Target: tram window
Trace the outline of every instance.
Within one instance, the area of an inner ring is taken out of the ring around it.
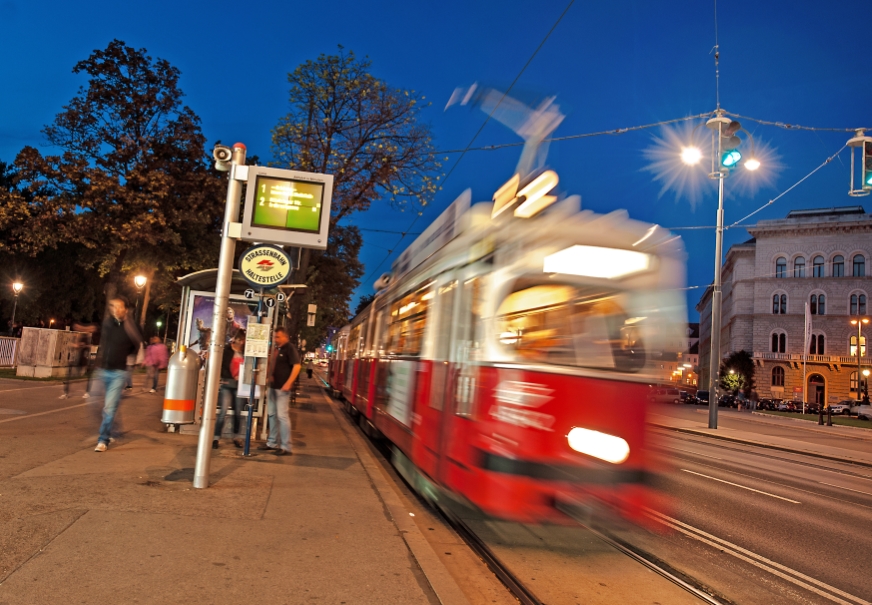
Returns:
[[[597,291],[580,293],[575,287],[553,284],[532,286],[512,292],[501,304],[497,314],[498,327],[501,343],[514,350],[521,359],[537,362],[633,372],[639,371],[645,364],[645,355],[637,324],[631,323],[617,301],[614,293]]]
[[[360,324],[359,324],[351,328],[349,339],[348,356],[349,359],[358,358],[359,346],[360,335],[361,329]]]
[[[439,310],[436,328],[434,359],[439,360],[448,360],[451,343],[454,302],[457,282],[453,281],[448,284],[438,288],[439,299]]]
[[[456,328],[456,352],[459,369],[455,394],[456,404],[455,412],[457,416],[472,417],[474,407],[477,373],[476,361],[480,359],[480,335],[482,331],[481,321],[482,309],[482,286],[480,278],[473,278],[464,282],[461,295],[459,318]]]
[[[398,355],[419,356],[422,348],[428,310],[434,294],[429,284],[428,285],[395,301],[391,306],[390,342],[388,353]]]

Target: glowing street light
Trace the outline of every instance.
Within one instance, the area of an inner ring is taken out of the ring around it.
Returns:
[[[699,148],[691,146],[692,147],[683,147],[680,156],[683,163],[690,166],[698,164],[702,158],[702,154]]]
[[[15,316],[17,308],[17,304],[19,295],[23,289],[24,286],[23,283],[17,281],[12,283],[12,288],[14,299],[14,303],[11,323],[14,336],[15,324]]]
[[[760,168],[761,162],[754,158],[752,158],[747,160],[744,164],[745,168],[750,171],[755,171]]]
[[[140,290],[146,285],[147,281],[147,277],[143,275],[137,275],[134,279],[134,283],[138,290]]]

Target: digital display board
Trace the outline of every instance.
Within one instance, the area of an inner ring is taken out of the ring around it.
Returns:
[[[258,175],[255,181],[254,211],[251,225],[257,227],[294,230],[310,233],[318,233],[320,229],[323,201],[324,183],[311,182]]]
[[[238,236],[243,242],[266,243],[323,250],[327,247],[331,210],[333,179],[332,175],[258,166],[247,166],[238,168],[232,177],[247,183],[241,228]]]

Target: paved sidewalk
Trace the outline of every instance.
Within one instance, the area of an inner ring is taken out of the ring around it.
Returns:
[[[191,484],[196,448],[196,436],[162,433],[152,417],[159,412],[159,397],[145,394],[121,403],[126,432],[106,453],[94,453],[95,437],[58,432],[56,439],[74,439],[78,444],[71,453],[42,460],[23,471],[4,472],[0,481],[0,604],[39,603],[239,603],[432,604],[440,602],[397,525],[394,512],[365,467],[368,463],[340,423],[344,421],[318,392],[315,380],[305,380],[303,404],[292,410],[294,456],[281,458],[265,452],[245,460],[228,440],[213,452],[210,489],[194,490]],[[0,426],[0,442],[15,438],[16,448],[40,447],[46,429],[27,418]],[[90,423],[88,408],[61,410],[51,418],[83,416]],[[7,463],[0,455],[0,470]],[[32,451],[37,460],[42,449]]]
[[[832,460],[872,466],[872,431],[838,426],[826,427],[793,419],[742,412],[719,410],[718,429],[708,429],[708,410],[679,408],[674,411],[661,409],[661,413],[654,412],[649,419],[652,426],[773,449],[815,456]]]

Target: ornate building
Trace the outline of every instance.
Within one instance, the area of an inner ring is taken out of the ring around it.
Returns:
[[[861,206],[790,211],[785,219],[761,221],[747,229],[753,239],[729,248],[722,269],[723,291],[721,338],[721,358],[741,349],[751,352],[756,364],[756,385],[760,398],[800,399],[803,387],[803,358],[806,362],[808,401],[827,403],[857,397],[858,381],[858,320],[872,319],[872,267],[869,262],[872,249],[872,217]],[[711,336],[711,291],[709,287],[696,307],[700,314],[699,364],[701,389],[708,383]],[[862,369],[872,369],[872,359],[866,348],[866,336],[872,336],[872,323],[860,324],[862,332],[859,342]],[[807,351],[805,347],[805,303],[809,303],[812,320],[812,338]]]

